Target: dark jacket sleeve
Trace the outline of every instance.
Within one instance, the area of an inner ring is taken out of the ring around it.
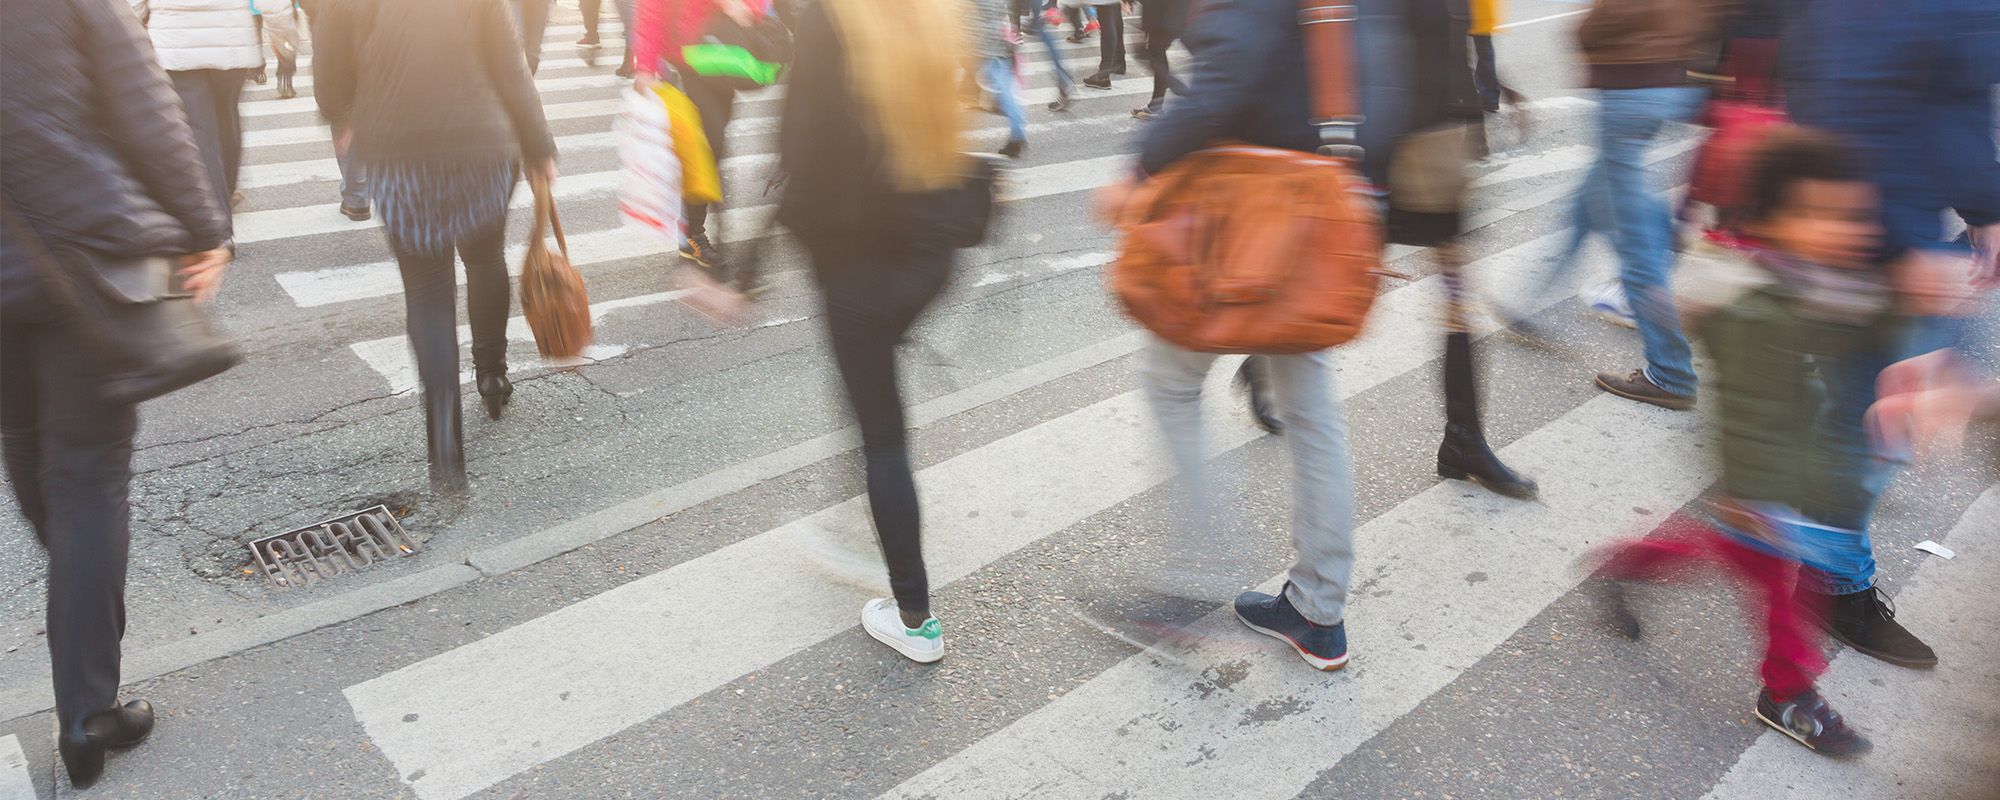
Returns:
[[[540,99],[528,68],[514,20],[501,0],[487,0],[476,4],[474,12],[480,16],[475,22],[482,45],[481,54],[492,86],[517,135],[524,161],[535,162],[555,157],[556,149],[547,125]]]
[[[80,3],[75,5],[81,17],[86,69],[102,100],[97,112],[103,117],[97,124],[147,195],[187,230],[193,252],[217,248],[232,237],[231,220],[210,183],[205,164],[195,144],[184,111],[145,34],[127,3]]]
[[[1191,82],[1189,93],[1181,103],[1169,105],[1167,114],[1157,122],[1141,148],[1141,169],[1151,174],[1222,137],[1236,117],[1269,91],[1268,74],[1276,64],[1270,55],[1273,43],[1259,35],[1274,29],[1270,17],[1274,4],[1227,0],[1212,0],[1203,6],[1202,21],[1189,32],[1189,49],[1196,54],[1198,80]]]

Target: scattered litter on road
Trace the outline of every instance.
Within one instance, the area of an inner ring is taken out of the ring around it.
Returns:
[[[1951,550],[1933,541],[1926,540],[1915,545],[1915,549],[1931,553],[1948,560],[1955,557],[1955,553]]]

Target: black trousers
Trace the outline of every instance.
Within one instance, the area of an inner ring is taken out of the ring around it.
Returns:
[[[1149,105],[1160,106],[1170,88],[1177,95],[1186,96],[1187,87],[1171,75],[1167,52],[1172,43],[1184,34],[1188,12],[1188,0],[1145,0],[1145,12],[1142,18],[1142,31],[1145,37],[1145,57],[1153,77],[1153,87]]]
[[[721,83],[690,75],[685,81],[688,96],[695,106],[700,116],[704,133],[709,143],[719,172],[721,163],[725,156],[726,129],[733,115],[734,89]],[[688,203],[686,209],[688,235],[705,234],[709,204]]]
[[[1095,6],[1100,27],[1100,65],[1096,74],[1100,76],[1108,76],[1115,71],[1127,69],[1127,56],[1123,39],[1124,30],[1121,5],[1117,3],[1112,4]]]
[[[87,714],[115,706],[120,677],[120,644],[125,628],[124,594],[129,548],[128,491],[133,440],[137,427],[136,406],[109,401],[100,390],[106,375],[75,333],[51,312],[10,313],[0,329],[0,442],[4,442],[4,464],[21,509],[48,556],[46,623],[58,717],[65,731],[79,724]]]
[[[920,617],[929,614],[928,580],[921,549],[919,508],[907,447],[904,410],[898,384],[895,350],[919,315],[945,287],[951,267],[952,251],[948,248],[916,245],[908,241],[806,241],[824,300],[832,347],[847,397],[862,433],[869,501],[895,599],[901,610]]]
[[[242,132],[239,111],[239,98],[250,69],[170,71],[168,75],[181,100],[195,139],[223,208],[230,208],[230,199],[236,189],[242,154]]]
[[[398,251],[397,260],[405,290],[408,335],[415,354],[420,382],[427,398],[457,400],[460,389],[456,307],[456,279],[453,252],[419,253]],[[456,253],[465,264],[467,308],[471,328],[473,364],[478,372],[506,372],[506,328],[510,302],[510,282],[505,261],[505,220],[488,231],[458,243]]]

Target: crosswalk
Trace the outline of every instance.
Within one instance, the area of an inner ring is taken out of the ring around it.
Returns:
[[[968,644],[974,630],[1034,631],[1049,624],[1016,607],[958,605],[941,609],[954,650],[939,670],[977,670],[1012,710],[908,761],[854,767],[873,776],[840,795],[891,798],[1297,798],[1422,706],[1440,702],[1534,620],[1577,593],[1577,558],[1605,535],[1643,535],[1694,501],[1716,477],[1701,414],[1677,414],[1590,392],[1501,439],[1503,458],[1541,482],[1543,501],[1520,504],[1456,484],[1356,472],[1382,506],[1363,513],[1350,627],[1356,661],[1341,674],[1315,673],[1216,609],[1175,644],[1122,650],[1061,681],[1031,681]],[[905,686],[933,675],[875,661],[854,616],[862,601],[884,592],[865,496],[850,491],[601,591],[549,603],[480,638],[442,644],[424,641],[317,679],[338,695],[325,705],[364,747],[347,754],[377,784],[351,795],[460,798],[630,796],[626,790],[536,787],[539,776],[588,771],[613,742],[673,718],[722,713],[715,701],[810,676],[830,704],[851,680]],[[1171,475],[1141,394],[1126,387],[1034,415],[919,466],[930,582],[946,596],[1110,517],[1143,529]],[[270,282],[224,313],[250,319],[305,315],[325,330],[323,358],[345,360],[379,381],[362,389],[371,398],[415,390],[408,340],[378,321],[399,306],[402,286],[376,222],[352,223],[337,213],[338,177],[326,131],[312,116],[308,59],[293,101],[251,92],[238,239],[246,248],[238,279]],[[669,257],[655,240],[621,227],[610,209],[617,182],[610,123],[618,109],[612,24],[594,69],[573,64],[556,43],[578,29],[552,25],[538,84],[571,172],[559,179],[572,259],[591,283],[600,341],[575,364],[605,363],[655,345],[681,291],[654,277]],[[1435,406],[1440,277],[1386,286],[1363,336],[1337,351],[1334,394],[1353,405],[1355,437]],[[465,557],[482,575],[497,576],[851,454],[855,431],[843,428],[761,454]],[[1792,785],[1869,786],[1851,797],[1974,796],[1991,765],[1970,758],[1929,772],[1863,765],[1837,773],[1773,733],[1704,756],[1726,774],[1704,788],[1716,800],[1779,795]],[[1041,354],[1025,365],[913,405],[910,425],[930,429],[998,404],[1023,403],[1129,361],[1146,340],[1128,329]],[[1829,677],[1886,749],[1921,761],[1921,748],[1889,731],[1898,690],[1912,691],[1940,715],[1945,684],[1990,678],[2000,645],[1991,635],[1946,650],[1946,667],[1921,683],[1843,655]],[[1473,181],[1492,196],[1467,221],[1480,230],[1551,211],[1592,155],[1580,144],[1497,154]],[[1974,607],[1966,593],[1991,584],[2000,536],[2000,487],[1991,487],[1934,537],[1960,551],[1959,560],[1925,562],[1904,595],[1912,606]],[[1130,174],[1129,148],[1105,146],[1010,170],[1003,195],[1021,219]],[[1059,115],[1040,108],[1056,94],[1041,63],[1029,71],[1030,146],[1045,140],[1129,141],[1137,127],[1121,99],[1150,91],[1139,74]],[[1005,259],[973,259],[953,291],[984,291],[1095,271],[1114,259],[1101,241]],[[1519,297],[1567,234],[1512,228],[1478,251],[1467,273],[1492,296]],[[774,169],[780,87],[744,96],[722,171],[730,188],[763,185]],[[1228,402],[1208,404],[1211,455],[1282,474],[1283,455]],[[1479,317],[1474,331],[1497,373],[1548,374],[1547,356],[1506,347],[1496,322]],[[802,321],[811,293],[800,270],[777,273],[772,327]],[[761,197],[721,211],[725,242],[742,242],[762,233],[774,209]],[[556,366],[536,360],[522,317],[508,323],[513,370],[523,374]],[[1581,121],[1591,101],[1559,96],[1535,104],[1543,119]],[[717,796],[816,796],[805,779],[778,775],[769,789]],[[907,714],[979,701],[939,684]],[[1697,140],[1681,136],[1652,149],[1650,164],[1686,156]],[[1991,724],[1961,710],[1943,730],[1976,737]],[[13,737],[0,737],[0,799],[17,785],[7,754]],[[1064,49],[1072,72],[1096,63],[1095,41]],[[814,659],[858,647],[870,656],[820,672]],[[869,723],[948,740],[919,721],[892,718]],[[790,743],[776,755],[821,758],[836,746]],[[1244,586],[1273,590],[1283,579],[1267,570],[1239,576]],[[1262,520],[1254,535],[1281,538],[1282,512]],[[975,136],[997,141],[1004,125],[981,116]],[[1208,395],[1228,398],[1227,369],[1214,370]],[[1036,570],[1088,572],[1075,558]],[[692,796],[665,781],[650,796]],[[1417,249],[1394,247],[1388,260],[1419,258]],[[1903,786],[1940,787],[1931,795],[1902,793]]]

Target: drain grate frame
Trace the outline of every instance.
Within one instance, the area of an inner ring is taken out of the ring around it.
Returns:
[[[310,584],[356,571],[362,567],[412,555],[419,548],[385,504],[281,533],[251,540],[248,545],[260,570],[272,585],[281,589]]]

